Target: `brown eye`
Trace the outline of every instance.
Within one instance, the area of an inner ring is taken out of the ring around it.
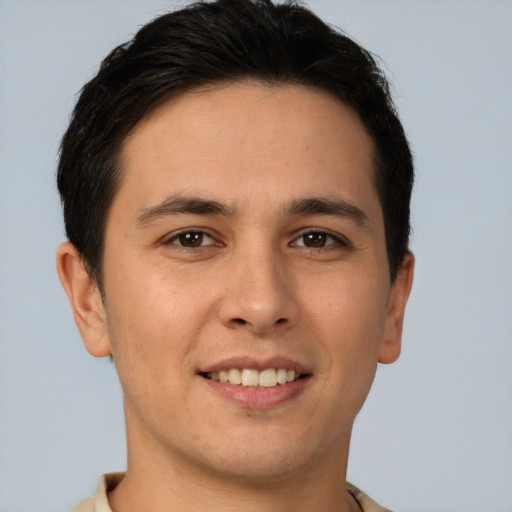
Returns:
[[[325,247],[328,235],[326,233],[318,232],[312,232],[302,236],[303,240],[304,246],[317,248],[320,247]]]
[[[193,248],[198,247],[202,245],[205,237],[203,232],[186,232],[178,235],[175,240],[182,246],[188,248]]]
[[[222,245],[210,235],[202,231],[187,231],[185,230],[176,234],[170,238],[162,240],[162,244],[166,246],[175,246],[178,248],[193,250],[197,249],[198,251],[209,246],[218,246]]]
[[[341,247],[348,247],[349,245],[345,239],[339,236],[323,231],[317,231],[313,230],[308,232],[305,232],[291,243],[290,245],[294,247],[302,247],[310,249],[323,249]]]

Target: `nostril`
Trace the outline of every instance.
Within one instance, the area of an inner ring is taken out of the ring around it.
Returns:
[[[247,321],[241,318],[235,318],[234,317],[233,322],[239,325],[246,325],[247,323]],[[286,322],[286,318],[278,318],[275,323],[277,324],[281,324]]]

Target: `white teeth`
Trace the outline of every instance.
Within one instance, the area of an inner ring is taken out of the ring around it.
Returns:
[[[236,369],[237,368],[233,368],[228,371],[228,374],[229,382],[235,385],[238,385],[242,383],[242,376],[240,370]]]
[[[258,371],[254,369],[243,369],[242,372],[242,385],[245,386],[258,386],[259,380],[259,378]],[[230,382],[234,384],[231,380]]]
[[[269,369],[261,372],[260,371],[259,378],[259,386],[264,387],[273,387],[277,385],[277,377],[275,369]]]
[[[279,384],[282,385],[297,380],[301,375],[295,371],[283,368],[275,369],[267,369],[260,372],[258,370],[245,368],[244,369],[232,368],[228,370],[221,370],[217,372],[212,372],[205,375],[215,381],[248,387],[262,387],[267,388],[274,387]]]
[[[285,384],[287,381],[287,370],[282,368],[277,370],[277,382],[280,384]]]

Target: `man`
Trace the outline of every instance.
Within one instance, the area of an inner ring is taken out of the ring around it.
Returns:
[[[133,41],[114,50],[102,64],[99,74],[84,87],[62,144],[58,178],[69,242],[60,245],[57,258],[58,270],[86,348],[94,357],[112,356],[123,388],[128,448],[127,473],[102,477],[95,496],[84,501],[74,510],[102,512],[231,510],[375,512],[385,510],[345,481],[352,424],[369,391],[378,362],[391,363],[399,357],[404,310],[412,282],[414,260],[408,249],[409,206],[413,175],[411,154],[384,79],[371,56],[343,34],[332,30],[302,6],[273,4],[269,1],[223,0],[195,5],[160,17],[141,29]]]

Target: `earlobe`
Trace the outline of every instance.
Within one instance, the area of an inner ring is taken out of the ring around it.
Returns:
[[[111,355],[110,341],[107,334],[105,313],[100,292],[96,283],[88,274],[84,267],[82,259],[73,245],[68,241],[59,246],[57,253],[57,269],[61,282],[70,302],[75,320],[86,348],[90,354],[96,357],[102,357]]]
[[[380,347],[379,354],[379,362],[386,364],[392,363],[396,361],[400,355],[403,324],[405,309],[412,285],[414,270],[414,257],[412,253],[407,253],[392,285],[385,322],[383,340]]]

